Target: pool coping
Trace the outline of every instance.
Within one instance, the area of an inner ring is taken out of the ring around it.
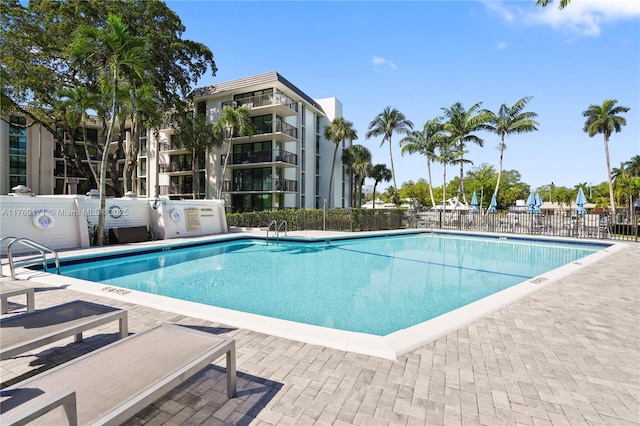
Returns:
[[[581,240],[537,236],[529,237],[520,235],[446,231],[397,230],[359,233],[341,233],[325,232],[320,235],[303,231],[280,238],[293,241],[322,242],[328,240],[420,233],[432,233],[521,240],[603,245],[607,247],[576,261],[559,267],[422,323],[382,336],[339,330],[221,308],[123,288],[22,268],[17,268],[18,278],[37,281],[41,283],[146,306],[183,315],[195,317],[218,323],[293,340],[386,359],[394,360],[454,331],[464,327],[575,272],[580,269],[626,247],[624,243],[585,239]],[[118,246],[98,247],[60,252],[61,261],[92,257],[97,254],[108,255],[155,250],[159,247],[179,247],[253,238],[264,239],[264,235],[253,232],[243,232],[176,240],[167,240]]]

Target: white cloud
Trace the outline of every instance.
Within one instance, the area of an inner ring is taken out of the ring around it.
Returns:
[[[393,69],[396,69],[397,67],[393,62],[384,58],[376,56],[373,56],[372,63],[373,63],[375,67],[386,66],[387,66]]]
[[[496,43],[496,47],[498,50],[502,50],[506,49],[507,45],[507,42],[503,41]]]
[[[555,2],[544,8],[536,7],[534,0],[528,0],[527,3],[517,2],[518,6],[514,6],[515,2],[493,1],[485,0],[484,3],[488,10],[496,14],[507,23],[516,24],[520,22],[531,25],[547,25],[557,30],[566,31],[592,37],[600,36],[602,24],[628,19],[633,19],[640,16],[640,0],[572,0],[568,6],[560,11]]]

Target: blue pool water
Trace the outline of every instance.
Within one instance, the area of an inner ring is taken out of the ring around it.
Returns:
[[[239,240],[61,266],[61,273],[67,276],[224,308],[315,325],[382,336],[418,324],[603,249],[604,246],[435,234],[406,235],[313,242]]]

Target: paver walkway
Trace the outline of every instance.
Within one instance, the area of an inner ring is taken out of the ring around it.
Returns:
[[[127,424],[166,425],[450,425],[464,424],[501,425],[640,425],[640,244],[630,243],[628,247],[486,317],[394,361],[390,361],[297,342],[99,297],[44,286],[38,289],[36,309],[75,299],[82,299],[128,308],[130,332],[136,332],[159,321],[176,322],[235,337],[238,348],[238,397],[231,400],[226,399],[224,371],[213,365],[138,414]],[[3,386],[115,340],[118,326],[103,326],[81,343],[62,341],[58,346],[0,362]],[[135,372],[118,372],[130,375],[135,381]]]

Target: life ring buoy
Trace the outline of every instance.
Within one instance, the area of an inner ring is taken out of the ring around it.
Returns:
[[[46,210],[39,210],[34,213],[32,220],[33,225],[37,228],[43,230],[47,230],[51,228],[55,225],[55,217],[50,211]]]
[[[175,222],[179,222],[181,219],[181,215],[179,211],[175,209],[171,209],[169,213],[169,217]]]

